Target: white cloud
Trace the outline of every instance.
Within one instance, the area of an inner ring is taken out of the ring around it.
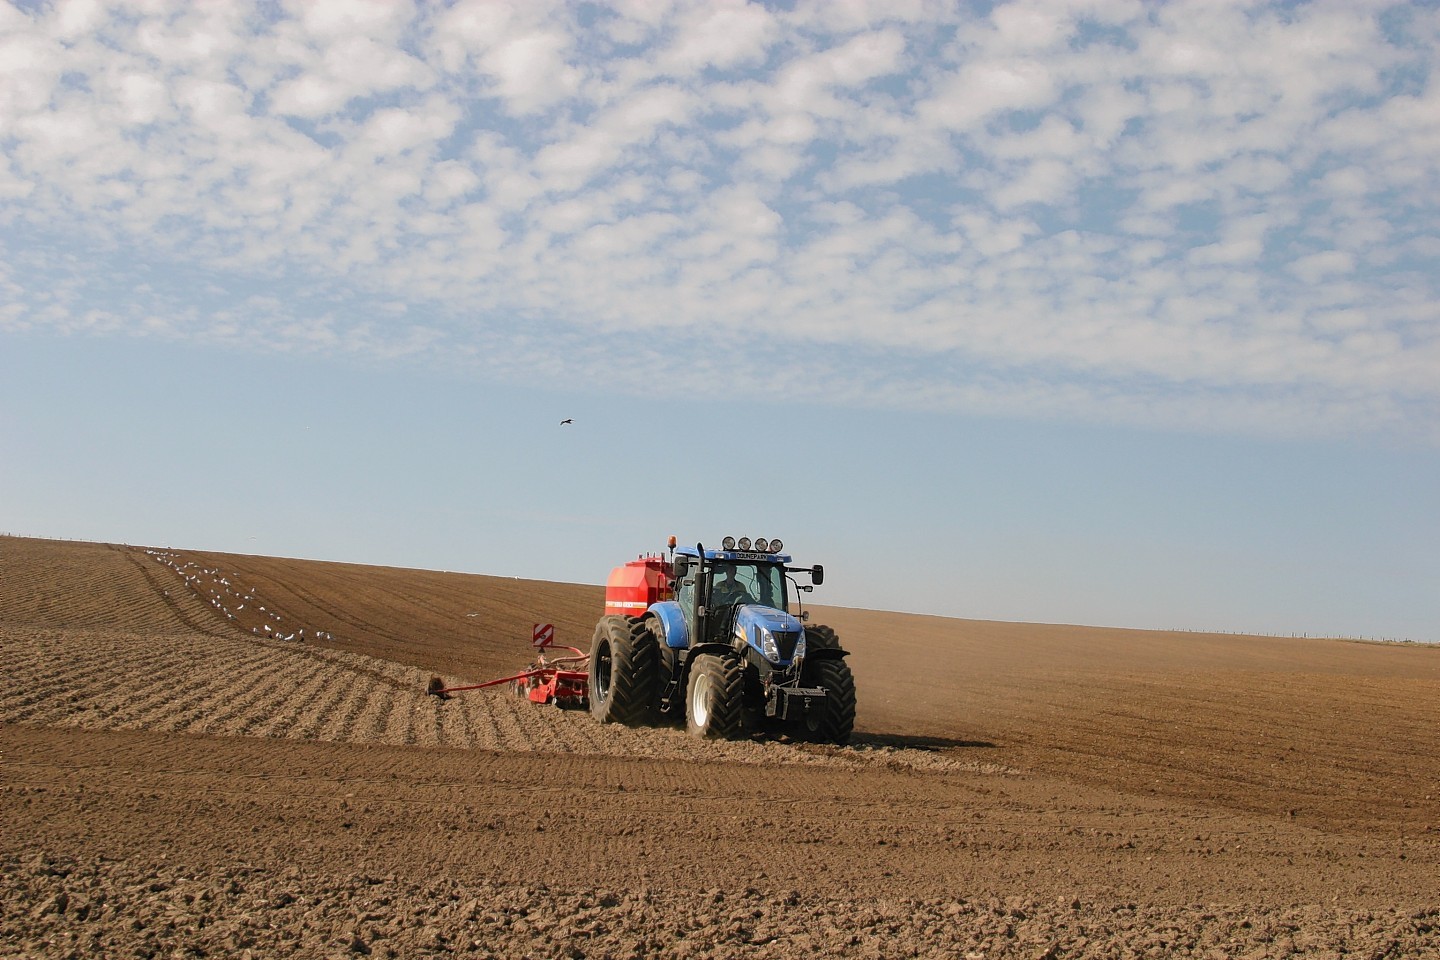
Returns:
[[[60,76],[60,66],[54,45],[42,37],[31,34],[27,29],[29,25],[19,13],[11,11],[5,19],[6,8],[0,7],[0,23],[0,131],[4,130],[16,117],[45,107]]]
[[[316,74],[306,74],[284,83],[277,87],[272,96],[273,108],[277,114],[306,118],[318,118],[337,112],[355,95],[351,89],[331,78]]]
[[[714,218],[712,222],[728,235],[772,236],[780,229],[782,218],[751,190],[740,188],[715,192],[710,203]]]
[[[516,113],[528,113],[548,105],[573,92],[580,83],[580,72],[567,64],[565,60],[569,39],[557,33],[543,32],[516,37],[489,50],[481,59],[482,66],[496,79],[499,93]]]
[[[1306,283],[1317,283],[1337,275],[1350,273],[1355,265],[1353,256],[1343,251],[1327,251],[1298,258],[1290,264],[1290,270]]]
[[[137,49],[148,60],[158,61],[170,67],[203,71],[210,65],[223,62],[241,49],[246,10],[243,4],[227,3],[211,3],[191,6],[181,5],[172,7],[161,17],[146,19],[137,26],[134,39]]]
[[[335,38],[358,35],[396,38],[408,19],[409,13],[407,5],[386,0],[285,0],[290,13],[298,18],[308,33],[316,37]]]
[[[1068,40],[1071,29],[1069,19],[1057,11],[1038,4],[1017,3],[997,7],[990,16],[997,35],[995,45],[1004,50],[1019,51],[1043,50]]]
[[[839,46],[811,57],[817,69],[823,70],[829,83],[849,87],[860,85],[873,79],[891,74],[898,68],[906,45],[904,36],[897,30],[892,29],[859,35]]]
[[[1220,239],[1213,243],[1193,247],[1188,254],[1189,263],[1199,265],[1228,265],[1241,266],[1258,262],[1264,252],[1265,236],[1270,225],[1270,217],[1261,215],[1246,217],[1234,217],[1226,226]]]
[[[1364,196],[1369,190],[1368,179],[1363,167],[1355,164],[1342,169],[1330,171],[1320,181],[1319,187],[1328,193],[1342,197]]]
[[[467,165],[455,160],[443,160],[430,169],[430,178],[426,188],[427,197],[432,203],[441,206],[474,190],[480,185],[480,179]]]
[[[127,71],[115,78],[114,85],[121,107],[123,122],[132,125],[146,125],[154,123],[170,115],[173,105],[165,85],[153,76],[146,73]]]
[[[270,69],[276,72],[299,68],[303,72],[277,83],[270,93],[274,113],[312,119],[336,113],[357,99],[402,88],[418,91],[428,90],[435,84],[435,72],[410,54],[368,36],[346,34],[334,35],[328,30],[319,37],[303,35],[285,28],[286,42],[279,44],[282,52]]]
[[[663,72],[679,76],[695,73],[706,67],[727,68],[752,64],[763,60],[779,32],[779,27],[773,15],[760,5],[732,0],[719,0],[713,3],[693,4],[684,9],[675,25],[675,35],[670,44],[658,54],[657,62]]]
[[[96,29],[105,19],[104,5],[98,0],[62,0],[54,6],[53,28],[55,35],[62,39],[72,39],[88,33]]]
[[[489,0],[469,0],[446,8],[429,22],[425,40],[435,52],[436,64],[445,72],[464,76],[468,64],[479,72],[472,80],[484,95],[499,97],[510,114],[523,116],[545,110],[577,92],[585,78],[584,71],[571,62],[575,38],[571,31],[576,27],[561,7],[541,2],[521,4],[494,3]]]
[[[388,108],[375,111],[366,121],[353,140],[356,148],[375,156],[384,156],[408,152],[423,147],[432,147],[452,133],[461,115],[460,108],[442,98],[431,97],[410,108]]]
[[[638,91],[597,118],[594,125],[616,131],[634,141],[647,137],[662,123],[681,124],[687,120],[694,104],[694,97],[679,88],[661,86]]]
[[[968,64],[947,80],[933,97],[917,105],[917,113],[936,125],[956,130],[972,129],[988,117],[1004,111],[1037,109],[1053,102],[1057,92],[1055,80],[1049,68],[1038,59],[984,60]]]

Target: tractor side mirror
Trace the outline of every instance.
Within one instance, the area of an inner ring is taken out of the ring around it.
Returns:
[[[688,572],[690,563],[689,558],[682,556],[674,560],[674,569],[676,579],[684,578]]]
[[[824,571],[822,565],[816,565],[811,569],[813,585],[822,585],[824,580]]]

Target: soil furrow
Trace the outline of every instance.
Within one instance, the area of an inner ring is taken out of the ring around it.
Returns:
[[[173,647],[163,652],[157,651],[144,663],[136,664],[138,671],[135,676],[122,679],[112,690],[95,692],[111,712],[112,721],[118,728],[148,729],[151,723],[173,717],[188,700],[189,687],[197,678],[229,675],[239,659],[229,655],[219,643],[212,649],[196,650],[188,644],[183,647]]]
[[[339,676],[345,672],[334,665],[321,665],[312,661],[300,662],[290,659],[292,671],[287,677],[287,689],[281,691],[261,722],[246,729],[246,735],[277,738],[289,736],[305,714],[312,709],[316,697]]]
[[[214,694],[214,712],[206,722],[193,729],[205,733],[240,733],[249,721],[250,714],[257,703],[267,702],[276,689],[282,689],[291,673],[291,665],[282,661],[272,659],[243,674],[234,678],[231,686],[223,687]]]
[[[0,703],[0,722],[24,722],[47,707],[48,702],[75,690],[80,679],[94,674],[104,668],[91,658],[75,654],[69,645],[43,637],[12,640],[7,647],[6,689]]]
[[[177,731],[194,731],[197,723],[204,721],[213,713],[214,704],[235,686],[236,678],[250,675],[264,668],[269,659],[264,651],[240,650],[234,652],[231,659],[224,662],[205,661],[206,669],[194,671],[184,677],[181,690],[172,701],[156,703],[153,714],[139,717],[141,726],[150,729],[167,729]]]
[[[349,698],[354,695],[356,680],[354,674],[337,666],[329,670],[320,672],[324,682],[305,704],[292,726],[290,735],[303,739],[321,739],[319,732],[339,714]],[[358,696],[364,696],[364,684]]]
[[[132,650],[122,651],[119,656],[106,656],[105,644],[96,643],[83,653],[75,651],[74,647],[43,643],[32,648],[33,656],[29,671],[31,678],[18,705],[7,710],[4,719],[8,722],[46,723],[62,718],[78,706],[82,708],[89,702],[88,691],[92,689],[104,689],[118,680],[122,681],[136,672],[131,666],[143,656]]]
[[[350,740],[355,730],[359,728],[359,719],[366,708],[374,689],[362,678],[353,674],[345,674],[336,684],[337,699],[327,715],[318,715],[313,738],[324,741],[345,742]]]
[[[391,743],[387,736],[396,706],[396,695],[393,690],[386,688],[379,691],[371,700],[373,708],[362,715],[362,721],[369,717],[368,725],[358,726],[351,739],[357,742],[373,741],[383,743]]]

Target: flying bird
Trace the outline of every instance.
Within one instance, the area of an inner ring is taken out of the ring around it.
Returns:
[[[559,425],[568,425],[573,424],[573,419],[568,418],[561,421]]]

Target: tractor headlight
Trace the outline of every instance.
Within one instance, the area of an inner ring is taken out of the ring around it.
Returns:
[[[770,552],[779,554],[783,549],[783,542],[778,539],[772,539],[770,542]]]
[[[736,539],[727,535],[722,542],[722,548],[727,551],[731,551],[735,549],[736,545]]]
[[[742,551],[750,551],[752,548],[752,544],[750,538],[746,537],[741,537],[738,542],[738,548]]]
[[[764,538],[757,538],[754,542],[755,549],[760,552],[769,552],[770,548],[770,544],[768,540]]]
[[[778,646],[771,631],[763,626],[759,626],[757,630],[761,645],[763,655],[769,660],[773,662],[779,662],[780,656]]]

